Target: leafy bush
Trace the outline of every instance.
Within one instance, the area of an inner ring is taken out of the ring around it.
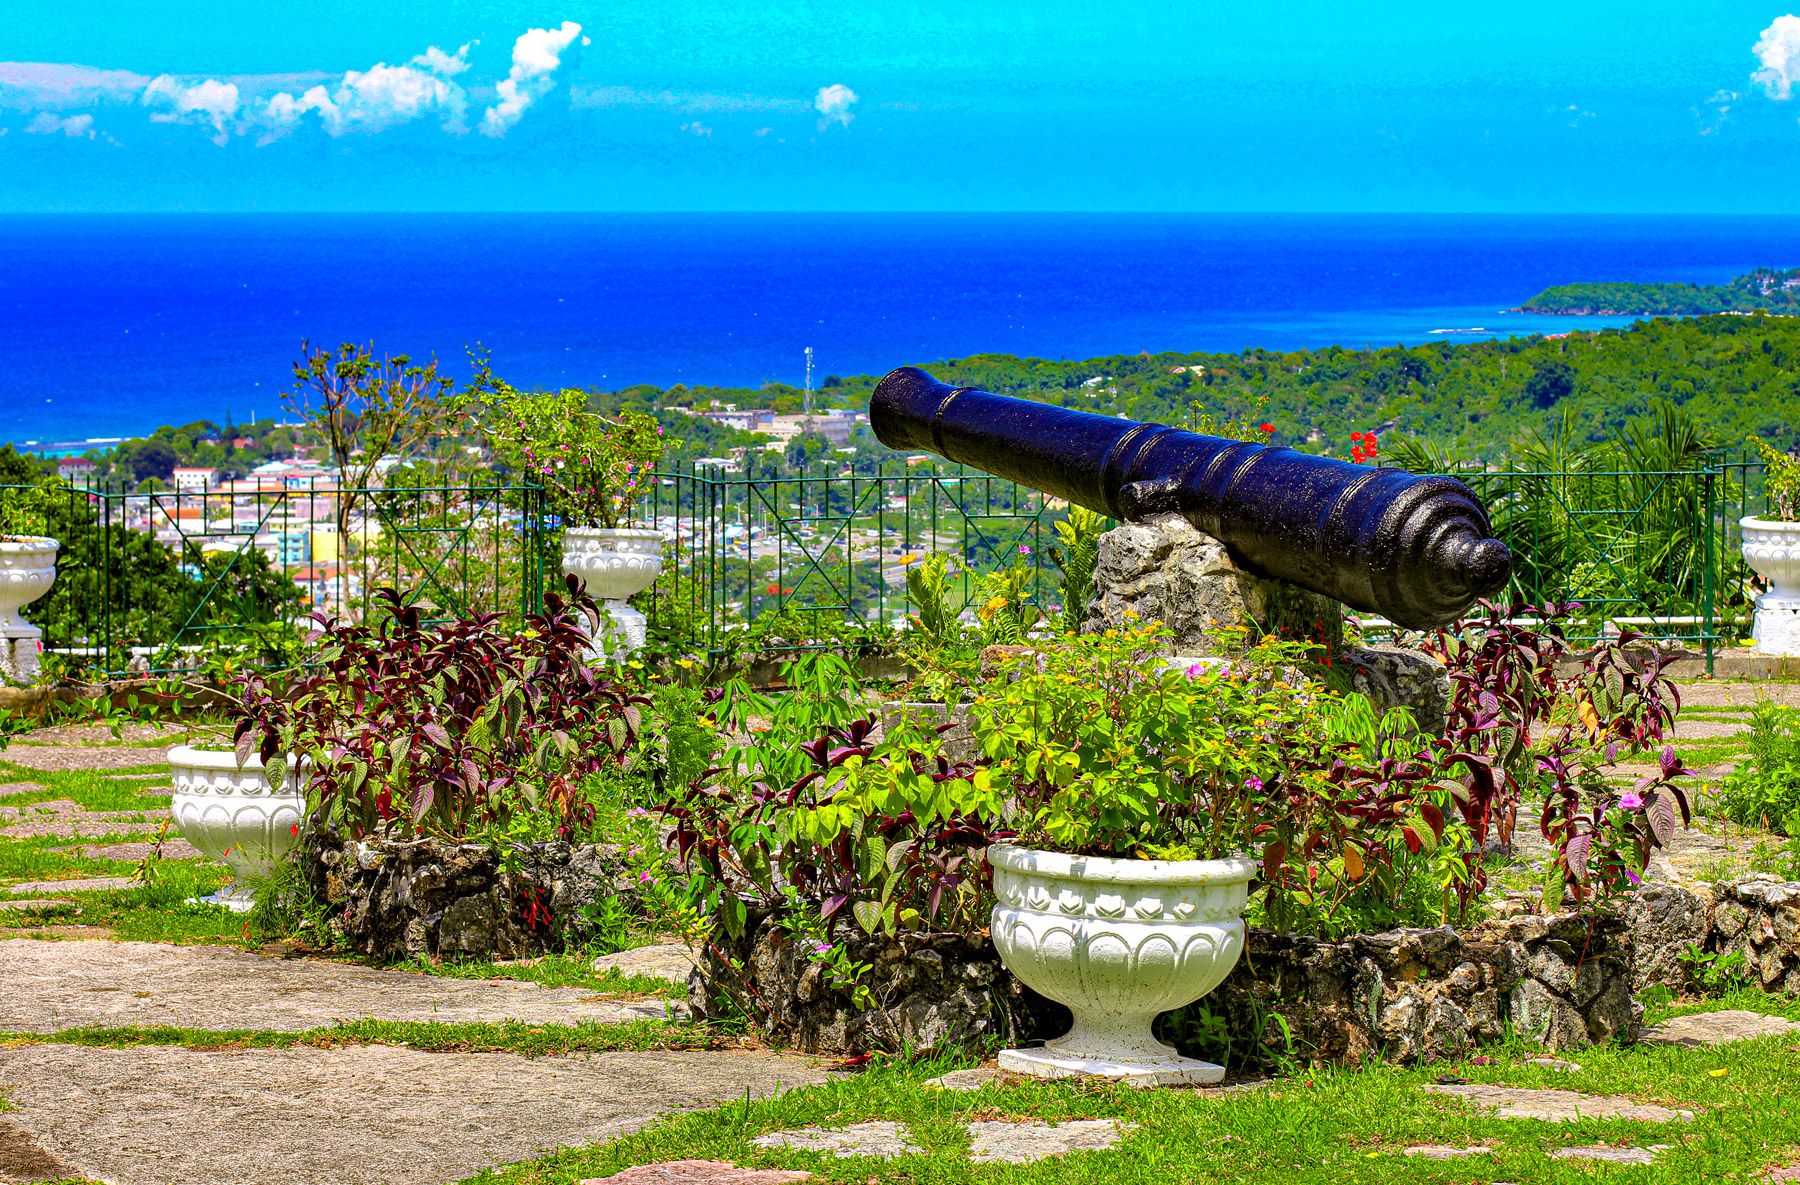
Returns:
[[[57,485],[47,479],[29,485],[15,486],[0,486],[0,540],[42,537],[50,534],[49,518],[54,508],[54,491]]]
[[[1724,781],[1719,802],[1724,813],[1737,822],[1765,827],[1789,836],[1800,837],[1800,709],[1787,707],[1770,700],[1760,700],[1753,709],[1746,738],[1748,752]]]
[[[571,389],[554,392],[521,392],[492,374],[485,359],[477,357],[474,381],[457,406],[472,418],[501,460],[522,476],[545,486],[550,507],[570,526],[616,528],[629,525],[634,506],[653,483],[652,471],[663,453],[662,429],[652,415],[626,411],[613,418],[589,411],[587,393]]]
[[[1107,520],[1101,515],[1079,506],[1070,505],[1066,518],[1055,521],[1054,527],[1060,546],[1050,550],[1050,557],[1062,574],[1060,625],[1062,633],[1075,633],[1081,628],[1089,602],[1093,596],[1100,538],[1105,533]]]
[[[244,677],[236,710],[236,747],[241,759],[258,752],[276,786],[289,776],[289,758],[302,762],[314,820],[357,838],[370,833],[398,836],[430,834],[457,841],[484,835],[523,819],[543,819],[568,838],[594,818],[583,781],[623,764],[636,740],[644,698],[603,678],[589,660],[598,609],[571,578],[567,599],[548,594],[545,611],[516,635],[502,630],[497,614],[435,626],[391,588],[374,594],[385,613],[374,627],[319,617],[316,663],[283,695],[258,673]]]
[[[1800,521],[1800,448],[1785,454],[1759,438],[1751,438],[1751,442],[1763,457],[1766,466],[1765,487],[1768,500],[1774,508],[1776,518],[1781,521]]]

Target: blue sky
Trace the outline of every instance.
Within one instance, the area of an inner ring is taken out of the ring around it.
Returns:
[[[358,1],[5,0],[0,5],[0,211],[113,210],[728,209],[1794,212],[1800,174],[1800,16],[1768,3],[1340,3],[1095,0],[734,3],[730,0]]]

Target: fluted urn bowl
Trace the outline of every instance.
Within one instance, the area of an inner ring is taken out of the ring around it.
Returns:
[[[1070,1032],[1039,1049],[1002,1050],[1000,1067],[1046,1077],[1090,1075],[1148,1084],[1218,1082],[1224,1075],[1222,1066],[1182,1057],[1151,1034],[1155,1016],[1199,999],[1223,982],[1242,954],[1246,935],[1242,915],[1256,864],[1245,858],[1181,861],[1134,860],[1078,856],[1001,844],[988,849],[998,901],[992,913],[991,934],[1002,961],[1026,985],[1069,1008],[1075,1018]]]
[[[654,529],[570,527],[563,534],[563,572],[578,577],[589,595],[602,603],[611,620],[611,652],[617,658],[644,645],[646,624],[644,616],[626,603],[627,599],[652,585],[663,566],[663,534]]]
[[[1800,655],[1800,523],[1746,516],[1740,522],[1745,563],[1769,581],[1770,588],[1757,599],[1753,636],[1757,649],[1766,653],[1785,655]]]
[[[57,540],[45,537],[0,537],[0,634],[10,631],[24,632],[34,629],[21,615],[22,608],[47,593],[56,579],[56,560],[60,545]]]
[[[280,791],[272,790],[261,761],[253,757],[240,767],[234,752],[177,745],[168,751],[174,789],[171,812],[183,836],[207,857],[231,866],[233,883],[200,900],[241,912],[252,908],[256,890],[299,845],[307,810],[301,780],[291,770]]]

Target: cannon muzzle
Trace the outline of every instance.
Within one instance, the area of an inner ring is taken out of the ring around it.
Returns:
[[[1238,565],[1260,576],[1289,582],[1409,628],[1431,628],[1452,622],[1475,601],[1503,589],[1511,570],[1511,552],[1493,534],[1486,512],[1466,486],[1452,479],[1355,464],[1278,447],[1206,436],[1169,427],[1094,414],[942,383],[920,369],[905,367],[886,375],[870,399],[873,432],[890,449],[929,451],[1124,521],[1175,513],[1225,545]]]

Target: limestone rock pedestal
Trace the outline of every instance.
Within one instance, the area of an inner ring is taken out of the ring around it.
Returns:
[[[1082,625],[1088,632],[1159,622],[1169,630],[1170,653],[1180,656],[1230,658],[1268,634],[1321,647],[1324,664],[1345,671],[1350,687],[1368,696],[1380,708],[1410,706],[1423,730],[1436,733],[1447,720],[1449,678],[1441,662],[1420,652],[1390,645],[1346,649],[1343,640],[1343,606],[1330,598],[1281,582],[1261,578],[1238,567],[1225,546],[1176,515],[1123,524],[1102,536],[1094,579],[1094,596]]]

